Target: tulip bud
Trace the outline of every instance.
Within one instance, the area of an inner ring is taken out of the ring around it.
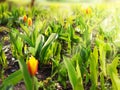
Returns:
[[[38,60],[36,60],[32,55],[29,60],[28,59],[27,64],[28,70],[31,76],[34,76],[36,73],[38,69]]]
[[[31,26],[32,24],[32,19],[30,18],[28,18],[28,26]]]
[[[92,9],[88,7],[86,10],[86,14],[91,14],[92,13]]]
[[[27,16],[25,14],[23,17],[23,21],[26,22],[27,20]]]

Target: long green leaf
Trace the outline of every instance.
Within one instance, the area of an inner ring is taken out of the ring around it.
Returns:
[[[20,55],[22,55],[22,52],[23,42],[20,37],[17,37],[16,42],[15,42],[17,46],[17,50]]]
[[[57,39],[58,35],[59,34],[53,33],[52,33],[47,40],[43,46],[40,54],[42,60],[43,58],[44,60],[45,54],[46,56],[47,49],[52,42]]]
[[[77,73],[77,83],[75,87],[75,90],[84,90],[83,85],[81,73],[80,68],[78,63],[78,59],[77,61],[76,71]]]
[[[19,36],[24,40],[22,41],[26,42],[29,46],[34,47],[34,46],[30,38],[27,36],[19,34]]]
[[[120,90],[120,79],[117,77],[119,76],[114,73],[112,73],[112,82],[114,86],[113,85],[113,89],[118,90]]]
[[[68,58],[64,57],[64,63],[67,69],[70,82],[73,88],[73,90],[75,89],[77,82],[77,77],[75,69]]]
[[[21,39],[18,35],[19,35],[19,31],[17,29],[13,29],[10,33],[9,36],[10,34],[10,38],[11,42],[15,45],[14,46],[18,53],[22,55],[22,51],[23,43]]]
[[[24,30],[27,35],[29,35],[29,29],[25,26],[22,24],[20,24],[21,28]]]
[[[102,72],[103,70],[103,73],[106,77],[106,52],[104,48],[105,45],[104,44],[100,44],[99,46],[100,58],[100,63],[101,67],[100,65]]]
[[[118,63],[120,58],[118,57],[116,57],[112,62],[112,63],[108,65],[107,69],[108,73],[110,76],[112,82],[112,86],[113,90],[120,90],[120,86],[119,88],[120,83],[120,79],[118,77],[117,69]]]
[[[35,56],[37,57],[41,51],[44,41],[44,36],[40,34],[37,39],[36,41],[35,50]]]
[[[51,42],[52,44],[52,40],[53,42],[56,38],[57,40],[58,34],[54,33],[52,33],[47,40],[42,48],[43,49],[49,45]]]
[[[18,51],[17,42],[16,44],[18,31],[15,29],[14,29],[8,34],[10,35],[10,39],[14,46],[17,51]]]
[[[3,87],[9,85],[14,85],[18,83],[23,77],[21,70],[19,70],[13,73],[8,77],[4,80],[1,86]]]
[[[20,57],[19,64],[20,62],[20,67],[22,72],[25,83],[26,87],[27,90],[33,90],[33,87],[32,80],[29,73],[25,62],[23,58]]]
[[[102,71],[100,74],[100,80],[101,88],[102,90],[106,90],[105,85],[104,75]]]
[[[96,90],[98,77],[98,50],[96,46],[93,51],[93,53],[91,53],[90,62],[90,71],[91,79],[92,83],[91,90]]]

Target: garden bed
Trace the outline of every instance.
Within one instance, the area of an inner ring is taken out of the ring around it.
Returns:
[[[62,4],[56,3],[46,3],[38,5],[38,4],[34,7],[28,7],[27,5],[23,5],[27,7],[17,7],[17,4],[13,5],[9,7],[9,4],[5,3],[1,3],[0,6],[0,90],[12,89],[15,90],[76,90],[119,90],[120,80],[120,33],[120,29],[119,25],[120,21],[120,8],[118,3],[114,3],[88,4],[76,4],[66,3]]]

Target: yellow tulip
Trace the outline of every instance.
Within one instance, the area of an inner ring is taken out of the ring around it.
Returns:
[[[26,22],[27,20],[27,16],[25,14],[23,17],[23,21]]]
[[[36,60],[32,55],[29,60],[28,59],[27,64],[28,70],[31,76],[34,76],[38,70],[38,60]]]
[[[28,26],[31,26],[32,24],[32,19],[30,18],[28,18]]]
[[[92,12],[92,10],[89,6],[86,10],[86,14],[91,14]]]

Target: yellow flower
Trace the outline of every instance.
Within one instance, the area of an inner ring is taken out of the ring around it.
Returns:
[[[27,20],[27,16],[25,14],[23,17],[23,21],[26,22]]]
[[[32,24],[32,19],[30,18],[28,18],[28,26],[31,26]]]
[[[92,12],[92,10],[89,6],[86,10],[86,14],[91,14]]]
[[[27,64],[28,70],[31,76],[34,76],[36,73],[38,69],[38,60],[36,60],[32,55],[29,60],[28,59]]]

